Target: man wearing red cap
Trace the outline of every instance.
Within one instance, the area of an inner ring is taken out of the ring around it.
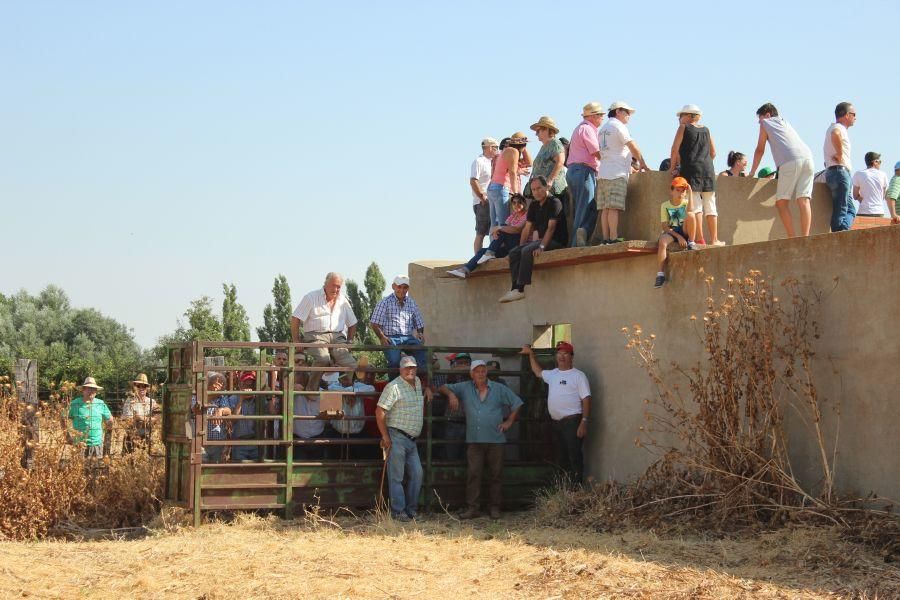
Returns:
[[[574,347],[569,342],[559,342],[556,347],[556,357],[557,369],[543,369],[536,359],[530,345],[525,345],[520,353],[529,356],[531,369],[536,376],[548,384],[548,408],[552,421],[555,441],[557,446],[559,466],[574,483],[580,485],[583,480],[583,440],[587,434],[587,424],[590,412],[591,396],[589,384],[585,373],[573,367]]]
[[[256,427],[256,421],[247,419],[233,421],[232,440],[251,440],[257,438]],[[231,462],[240,462],[246,460],[258,460],[258,446],[236,445],[231,448]],[[242,415],[256,415],[256,397],[239,395],[233,414]],[[254,391],[256,387],[256,372],[248,371],[242,373],[239,380],[239,391]]]

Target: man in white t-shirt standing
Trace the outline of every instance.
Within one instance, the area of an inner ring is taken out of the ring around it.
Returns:
[[[601,158],[599,167],[596,194],[596,205],[600,213],[600,244],[606,244],[618,242],[618,229],[619,213],[625,210],[628,177],[631,171],[632,157],[637,159],[641,170],[649,170],[636,143],[631,137],[626,126],[635,110],[625,102],[617,101],[610,106],[607,122],[598,131]],[[597,232],[587,232],[595,237]]]
[[[357,326],[357,319],[346,296],[342,295],[343,277],[339,273],[329,272],[326,277],[323,287],[306,294],[297,306],[291,318],[292,342],[332,344],[348,344],[354,337]],[[304,349],[304,353],[312,357],[314,366],[330,366],[336,364],[342,367],[356,368],[357,364],[356,360],[347,348],[332,348],[317,347]],[[307,390],[317,391],[323,371],[310,372]]]
[[[865,157],[866,170],[857,171],[852,178],[853,198],[860,202],[857,216],[878,217],[883,217],[888,180],[886,174],[880,170],[882,162],[880,154],[875,152],[866,152]],[[892,219],[896,216],[892,202],[888,202]]]
[[[486,191],[491,178],[492,170],[492,160],[498,154],[499,144],[495,139],[488,137],[482,141],[482,154],[476,157],[471,166],[470,179],[470,185],[473,196],[473,209],[475,216],[475,231],[474,252],[476,253],[482,248],[484,238],[490,231],[490,211]]]
[[[559,342],[556,347],[556,357],[557,369],[543,369],[537,361],[530,345],[525,345],[520,353],[529,356],[531,369],[536,376],[548,384],[548,409],[551,417],[555,440],[557,446],[559,467],[571,478],[573,483],[580,485],[583,481],[584,466],[582,445],[587,433],[587,424],[590,412],[591,396],[589,384],[585,373],[573,367],[574,347],[569,342]]]
[[[855,215],[855,208],[851,199],[851,177],[852,167],[850,155],[851,150],[848,132],[848,128],[854,125],[856,120],[856,113],[855,108],[850,102],[841,102],[835,108],[835,114],[836,122],[831,124],[826,132],[823,150],[826,169],[826,182],[831,192],[833,209],[830,228],[832,232],[849,230]]]

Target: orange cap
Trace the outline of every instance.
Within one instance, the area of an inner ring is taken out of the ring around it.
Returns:
[[[690,186],[685,178],[679,176],[674,178],[671,183],[672,188],[686,188]]]

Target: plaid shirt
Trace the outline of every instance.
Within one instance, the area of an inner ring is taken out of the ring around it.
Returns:
[[[399,376],[385,386],[377,405],[386,411],[386,425],[403,431],[415,438],[421,433],[424,413],[424,401],[421,383],[417,376],[414,388]]]
[[[425,324],[417,304],[408,294],[402,307],[394,292],[384,298],[378,303],[371,316],[370,323],[379,325],[382,329],[385,336],[395,336],[412,335],[417,330],[424,329]]]
[[[210,420],[217,408],[229,408],[233,410],[236,406],[238,400],[237,396],[219,396],[219,397],[208,399],[210,407],[206,409],[207,423],[207,440],[223,440],[227,439],[226,427],[225,426],[226,422],[221,420]],[[197,401],[194,395],[191,402],[192,409],[196,405]]]

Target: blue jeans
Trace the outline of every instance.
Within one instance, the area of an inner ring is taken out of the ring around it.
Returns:
[[[423,472],[415,441],[408,438],[405,434],[393,428],[387,428],[392,445],[389,452],[388,461],[389,492],[392,515],[397,516],[404,512],[412,518],[417,514],[419,494],[421,489]],[[406,487],[403,486],[404,472],[407,478]]]
[[[231,453],[231,462],[238,462],[244,460],[258,460],[258,450],[257,446],[232,446]]]
[[[413,336],[386,336],[389,342],[392,346],[415,345],[421,345],[421,342]],[[384,352],[389,368],[398,368],[401,358],[401,350],[397,349],[389,349]],[[408,352],[413,354],[420,369],[420,373],[424,373],[427,368],[426,359],[426,354],[423,350],[422,351]]]
[[[833,209],[830,226],[832,232],[849,230],[856,211],[851,199],[851,179],[849,171],[845,168],[828,168],[825,175],[826,182],[831,192]]]
[[[575,164],[568,168],[566,176],[569,191],[574,207],[573,229],[571,233],[570,246],[575,246],[576,233],[578,229],[584,229],[587,240],[590,240],[596,226],[597,216],[597,210],[595,201],[596,173],[590,168],[582,164]]]
[[[500,232],[496,240],[492,240],[487,248],[483,248],[476,253],[465,266],[468,272],[473,272],[477,267],[477,261],[488,251],[492,251],[497,258],[504,258],[511,250],[517,246],[520,238],[519,234]]]
[[[490,183],[487,189],[487,194],[490,212],[491,226],[499,226],[504,224],[509,214],[509,189],[498,183]]]

